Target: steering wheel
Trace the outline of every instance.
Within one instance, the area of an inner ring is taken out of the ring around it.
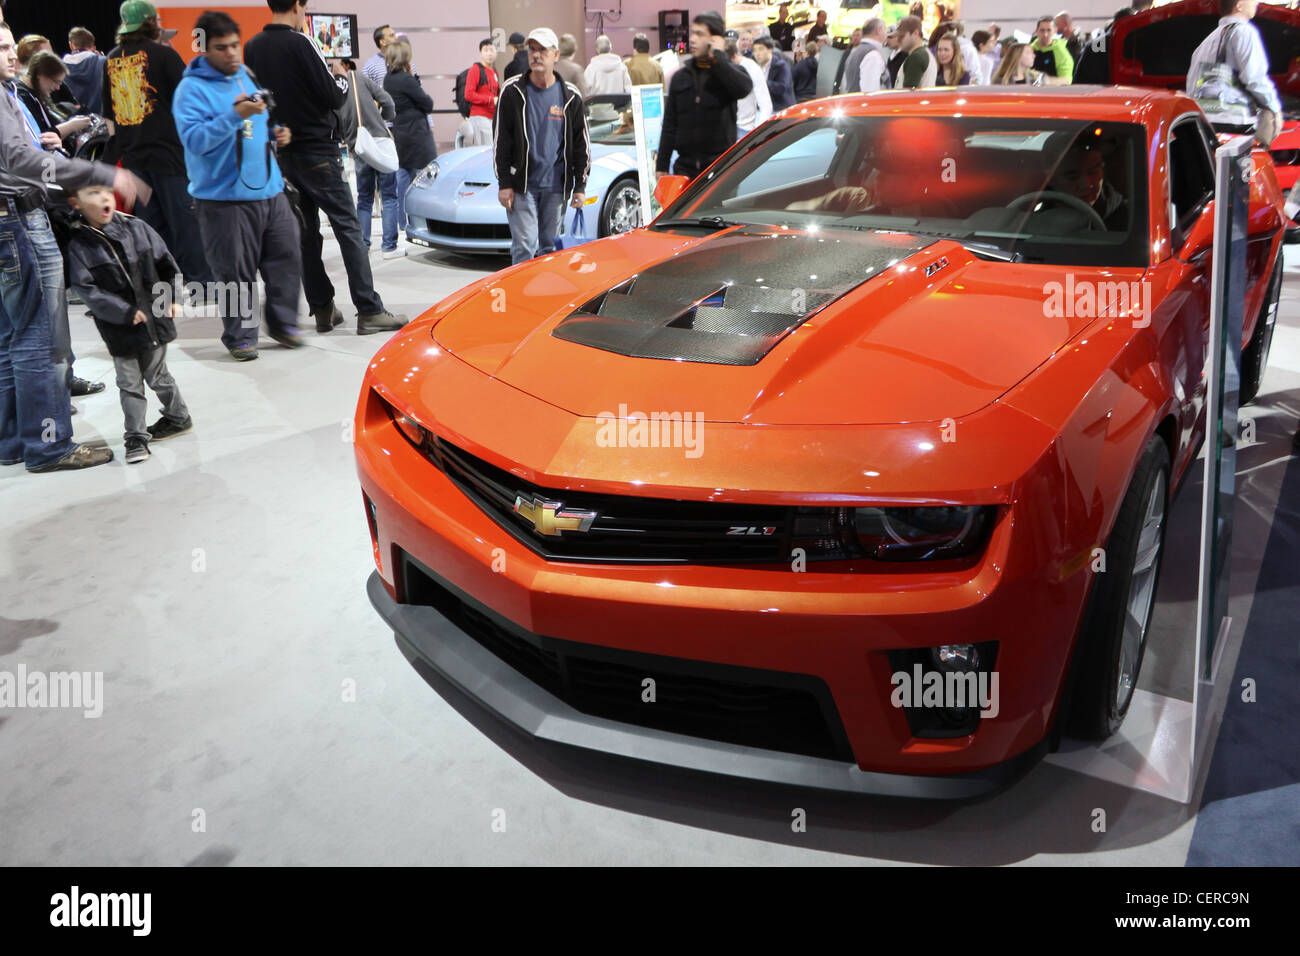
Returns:
[[[1011,210],[1015,210],[1031,201],[1051,200],[1063,203],[1085,214],[1089,221],[1089,228],[1108,231],[1105,222],[1092,206],[1072,195],[1057,191],[1048,190],[1037,192],[1032,192],[1024,194],[1011,201],[1006,207]]]

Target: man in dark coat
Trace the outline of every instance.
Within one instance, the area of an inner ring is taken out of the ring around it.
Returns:
[[[725,25],[721,16],[713,11],[695,16],[690,31],[691,57],[671,78],[665,104],[660,144],[656,163],[657,173],[667,173],[674,149],[678,154],[672,172],[694,178],[736,142],[737,102],[752,92],[753,84],[748,73],[730,60],[725,51]]]

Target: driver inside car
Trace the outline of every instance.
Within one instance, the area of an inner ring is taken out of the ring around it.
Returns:
[[[916,135],[916,131],[896,121],[884,127],[868,158],[859,165],[858,171],[862,176],[860,185],[847,185],[831,189],[819,196],[790,203],[784,208],[793,211],[826,212],[847,215],[866,213],[904,218],[953,217],[955,213],[951,203],[942,193],[947,183],[944,173],[948,163],[956,164],[955,155],[960,141],[944,135],[942,130],[927,129],[925,136]]]
[[[1128,201],[1105,177],[1105,160],[1102,148],[1086,141],[1077,140],[1065,153],[1048,183],[1047,190],[1067,194],[1084,202],[1096,212],[1109,231],[1122,231],[1128,229]],[[1089,217],[1087,229],[1096,226]],[[1049,196],[1044,202],[1052,202]]]

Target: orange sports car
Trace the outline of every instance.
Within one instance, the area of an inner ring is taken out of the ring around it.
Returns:
[[[1150,621],[1170,500],[1204,440],[1215,136],[1190,98],[1157,90],[976,88],[829,98],[787,110],[744,139],[693,182],[664,176],[657,189],[666,209],[650,226],[515,266],[473,283],[429,310],[378,352],[364,379],[356,415],[356,456],[377,569],[367,591],[411,661],[423,661],[506,721],[540,739],[696,770],[831,789],[962,798],[998,786],[1034,761],[1064,729],[1102,738],[1120,726],[1136,683]],[[1281,197],[1268,154],[1256,150],[1251,184],[1242,395],[1252,397],[1264,368],[1280,284]]]

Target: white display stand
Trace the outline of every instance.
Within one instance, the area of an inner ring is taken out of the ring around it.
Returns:
[[[1130,788],[1145,791],[1183,803],[1190,803],[1211,755],[1227,696],[1216,692],[1219,667],[1234,637],[1227,609],[1237,424],[1245,282],[1245,251],[1253,136],[1238,136],[1216,150],[1216,183],[1211,275],[1211,315],[1207,364],[1207,436],[1201,456],[1204,472],[1200,506],[1200,536],[1191,701],[1137,688],[1121,731],[1098,747],[1067,739],[1046,762]]]

